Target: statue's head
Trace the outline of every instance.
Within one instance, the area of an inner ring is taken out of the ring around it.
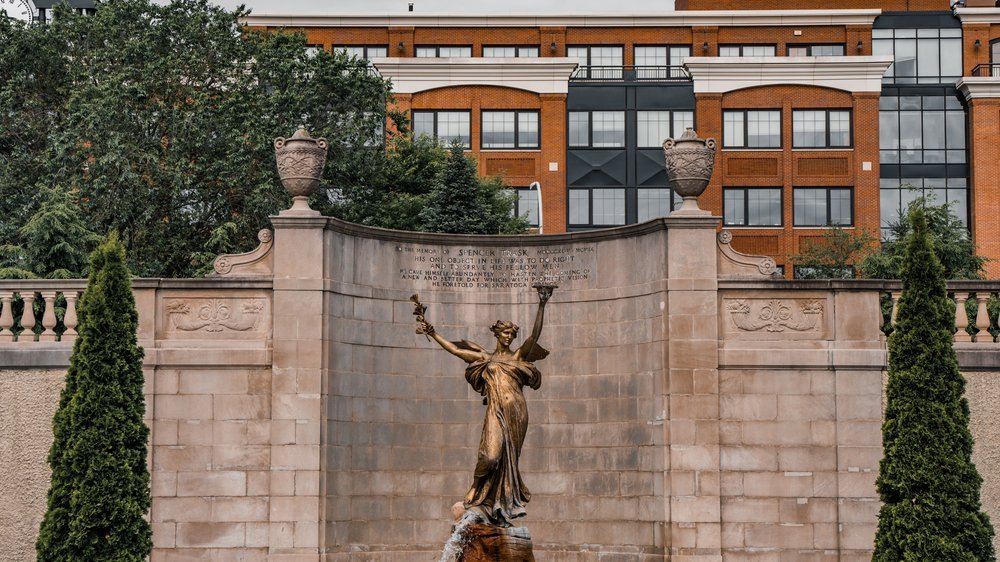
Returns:
[[[490,328],[491,332],[499,339],[504,330],[511,330],[515,339],[519,330],[519,326],[510,321],[498,320]]]

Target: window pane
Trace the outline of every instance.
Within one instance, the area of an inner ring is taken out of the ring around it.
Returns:
[[[644,79],[663,78],[667,77],[667,47],[635,47],[634,52],[634,63],[636,67],[637,78]]]
[[[893,39],[874,39],[876,31],[889,31],[891,35],[891,30],[873,30],[872,54],[876,56],[893,56]],[[890,79],[890,83],[894,73],[894,68],[891,64],[883,76]]]
[[[637,146],[641,148],[660,147],[666,138],[670,137],[669,125],[670,111],[637,111]]]
[[[880,137],[880,148],[885,149],[899,149],[899,132],[898,113],[894,111],[881,111],[879,115]]]
[[[437,56],[437,49],[434,47],[416,47],[416,57],[425,58],[432,58]]]
[[[334,50],[346,53],[349,57],[365,58],[365,48],[362,46],[338,46],[333,48]]]
[[[964,149],[966,144],[965,121],[965,114],[961,112],[952,112],[950,111],[946,113],[946,127],[945,131],[946,137],[946,147],[952,149]]]
[[[488,58],[515,57],[516,55],[516,47],[497,47],[483,46],[483,57]]]
[[[683,64],[685,59],[691,56],[691,48],[688,46],[683,46],[681,47],[671,47],[669,50],[669,64],[675,66],[679,66]]]
[[[724,114],[724,129],[723,136],[724,140],[723,144],[727,147],[744,147],[744,116],[743,112],[726,111]]]
[[[809,56],[809,51],[808,47],[804,46],[788,46],[788,56],[795,57],[800,57]]]
[[[780,111],[747,111],[747,147],[773,148],[780,147]]]
[[[587,112],[569,112],[569,145],[573,147],[584,147],[589,146],[589,121]]]
[[[741,51],[739,46],[719,46],[719,57],[737,57],[741,56]]]
[[[941,39],[940,44],[941,68],[941,76],[944,78],[954,78],[962,75],[962,39]]]
[[[580,225],[590,224],[589,215],[589,190],[570,190],[569,195],[569,224]]]
[[[801,188],[793,190],[793,221],[796,226],[821,226],[826,224],[826,189],[811,189]]]
[[[899,111],[900,119],[900,142],[900,148],[905,149],[918,149],[922,148],[921,122],[922,121],[920,112],[910,111]]]
[[[470,117],[468,112],[461,111],[451,112],[442,111],[438,113],[438,139],[444,145],[449,145],[456,140],[460,141],[465,148],[471,148]]]
[[[584,67],[589,65],[588,56],[588,49],[585,47],[567,47],[567,57],[573,58],[577,58],[578,62],[580,66]]]
[[[517,190],[518,198],[516,205],[516,210],[519,216],[526,216],[529,226],[538,226],[538,190],[521,189]]]
[[[852,219],[853,211],[851,203],[851,189],[830,189],[830,224],[833,225],[847,226],[852,224]]]
[[[812,56],[843,56],[845,51],[843,45],[818,45],[812,47]]]
[[[939,42],[936,37],[932,39],[923,38],[917,40],[917,71],[919,76],[936,77],[940,76],[939,67],[939,58],[938,54],[939,48]]]
[[[534,112],[523,112],[518,114],[518,136],[517,143],[520,148],[537,148],[539,145],[539,114]]]
[[[369,59],[380,58],[385,58],[387,55],[387,47],[367,47],[367,55]]]
[[[673,138],[678,138],[683,135],[686,129],[694,127],[694,113],[689,111],[675,111],[673,114]]]
[[[851,113],[848,111],[829,111],[830,130],[829,134],[831,147],[846,147],[851,145]]]
[[[434,114],[431,112],[413,112],[413,126],[414,136],[426,135],[433,137],[434,135]]]
[[[467,46],[460,46],[456,47],[439,47],[439,56],[443,58],[446,57],[471,57],[471,47]]]
[[[753,45],[749,45],[747,46],[743,46],[743,57],[749,57],[775,56],[775,46]]]
[[[797,110],[793,112],[793,147],[822,147],[826,146],[826,112],[821,110]]]
[[[769,188],[747,188],[747,206],[748,224],[755,226],[781,226],[781,190]]]
[[[595,66],[621,66],[623,63],[622,47],[591,47],[591,64]]]
[[[625,145],[624,118],[624,111],[592,111],[593,135],[592,146],[597,147],[621,147]]]
[[[637,209],[638,213],[637,218],[638,222],[644,222],[654,218],[667,216],[671,212],[670,203],[670,189],[638,189]]]
[[[895,42],[895,61],[893,65],[897,82],[913,83],[913,80],[901,80],[902,77],[911,77],[916,76],[916,39],[899,39],[897,38]]]
[[[900,189],[882,188],[880,191],[880,225],[883,229],[888,228],[890,224],[898,219],[900,204]]]
[[[926,134],[922,140],[923,148],[928,149],[941,149],[945,148],[945,112],[941,111],[923,111],[923,130]]]
[[[621,225],[625,224],[625,212],[624,208],[625,198],[625,191],[622,189],[593,189],[592,194],[593,216],[593,224],[598,225]]]
[[[538,47],[518,47],[517,52],[517,57],[526,58],[537,58],[539,55],[539,51]]]
[[[482,135],[484,149],[515,148],[514,132],[515,127],[514,123],[515,115],[514,111],[482,111]]]
[[[745,225],[745,190],[741,189],[726,189],[724,192],[724,221],[726,225]]]

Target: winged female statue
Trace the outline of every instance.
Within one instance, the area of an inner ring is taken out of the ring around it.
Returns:
[[[465,509],[475,511],[486,523],[500,527],[511,527],[514,519],[525,516],[525,506],[532,497],[519,472],[518,463],[528,424],[528,412],[522,389],[525,385],[537,390],[541,382],[541,374],[533,363],[546,357],[550,353],[537,343],[542,331],[545,307],[556,285],[534,285],[540,298],[532,332],[519,348],[512,350],[511,346],[520,328],[512,322],[499,320],[490,328],[496,339],[496,348],[491,352],[469,341],[452,342],[441,336],[423,316],[426,309],[415,296],[410,299],[414,302],[418,325],[417,333],[425,334],[446,350],[466,362],[465,378],[473,388],[483,396],[486,410],[473,483],[463,502]]]

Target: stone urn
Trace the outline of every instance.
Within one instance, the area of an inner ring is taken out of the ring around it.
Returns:
[[[668,181],[672,189],[683,197],[682,207],[671,214],[706,215],[711,213],[699,209],[696,198],[706,189],[714,169],[716,139],[700,139],[692,128],[687,128],[679,139],[667,138],[663,144]]]
[[[303,126],[300,126],[290,138],[279,137],[274,140],[275,155],[279,176],[284,187],[293,197],[293,205],[289,210],[295,212],[307,212],[314,215],[307,202],[308,198],[319,186],[326,159],[328,144],[325,138],[312,138]]]

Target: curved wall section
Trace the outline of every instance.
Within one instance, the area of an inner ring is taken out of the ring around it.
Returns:
[[[541,343],[552,355],[536,364],[543,374],[539,391],[524,388],[531,420],[520,464],[524,480],[533,493],[526,520],[538,555],[561,560],[617,553],[631,560],[663,560],[663,523],[667,518],[663,493],[665,404],[661,378],[665,349],[664,322],[667,233],[663,221],[614,230],[574,235],[519,237],[446,236],[379,231],[331,221],[326,232],[328,363],[326,440],[326,538],[327,560],[350,560],[351,551],[384,552],[394,560],[433,560],[450,534],[450,505],[462,499],[470,486],[485,409],[481,397],[463,380],[464,363],[415,332],[410,295],[417,292],[438,332],[452,340],[468,339],[492,350],[495,341],[487,328],[498,319],[510,319],[521,326],[520,342],[531,329],[538,298],[530,284],[543,277],[560,285],[547,308]]]

